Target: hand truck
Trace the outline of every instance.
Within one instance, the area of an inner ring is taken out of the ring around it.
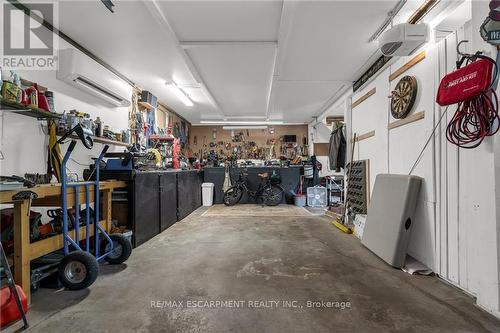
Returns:
[[[61,186],[63,237],[63,257],[58,266],[58,274],[61,284],[68,289],[75,290],[86,288],[96,280],[99,270],[98,262],[105,260],[111,264],[120,264],[127,260],[131,253],[132,248],[129,240],[123,234],[108,234],[105,229],[100,226],[100,208],[99,171],[102,160],[109,147],[105,145],[95,163],[95,176],[93,181],[77,182],[68,182],[66,165],[78,141],[72,140],[64,156],[61,166]],[[85,202],[83,203],[86,207],[84,215],[85,238],[80,241],[80,208],[79,195],[81,188],[85,188]],[[68,196],[72,189],[74,194],[74,221],[73,226],[74,238],[71,237],[69,229]],[[93,219],[91,219],[90,199],[90,192],[93,187],[95,196],[94,200]],[[93,252],[92,252],[90,228],[93,223]],[[101,235],[104,239],[101,244]],[[100,252],[101,245],[104,250]]]

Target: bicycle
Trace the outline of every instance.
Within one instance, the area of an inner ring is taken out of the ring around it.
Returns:
[[[247,181],[245,177],[249,174],[240,172],[238,179],[235,184],[228,189],[224,194],[223,202],[227,206],[232,206],[239,203],[245,191],[249,196],[253,197],[256,203],[264,204],[268,206],[277,206],[282,202],[284,190],[279,185],[272,182],[267,172],[257,175],[261,180],[257,190],[253,191],[249,189]]]

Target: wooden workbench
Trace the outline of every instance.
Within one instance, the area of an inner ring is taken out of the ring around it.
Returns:
[[[22,287],[30,303],[31,278],[30,261],[49,253],[63,248],[63,235],[60,234],[31,243],[30,242],[30,224],[28,210],[29,204],[29,200],[13,201],[12,198],[16,193],[29,190],[37,194],[38,198],[32,201],[32,206],[47,207],[61,207],[61,184],[50,184],[46,185],[42,185],[31,188],[21,188],[9,191],[0,191],[0,204],[14,204],[14,275],[16,283]],[[122,181],[109,180],[100,182],[100,190],[103,194],[102,205],[103,203],[103,212],[100,224],[106,231],[110,231],[112,226],[111,208],[112,206],[112,189],[125,187],[126,183]],[[69,188],[67,194],[67,203],[68,207],[73,206],[75,201],[75,194],[73,188]],[[78,202],[81,204],[85,203],[85,187],[79,187]],[[79,234],[80,239],[86,238],[85,227],[80,227]],[[90,201],[94,202],[95,197],[93,187],[94,186],[90,186]],[[69,233],[74,239],[74,229]],[[90,228],[91,236],[94,228]]]

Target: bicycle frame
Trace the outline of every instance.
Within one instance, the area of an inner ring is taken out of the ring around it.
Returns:
[[[256,201],[262,194],[265,188],[270,187],[271,187],[271,183],[269,178],[265,179],[266,180],[262,179],[256,191],[252,190],[248,187],[248,183],[246,178],[243,177],[241,173],[240,173],[239,177],[234,186],[239,187],[251,197]]]

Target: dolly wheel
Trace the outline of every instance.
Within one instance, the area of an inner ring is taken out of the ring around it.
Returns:
[[[109,236],[113,242],[113,251],[105,257],[106,261],[111,264],[120,264],[126,261],[130,257],[132,250],[132,246],[128,238],[122,234],[118,233],[110,234]],[[110,245],[108,241],[104,240],[104,244],[105,244],[102,248],[104,249],[104,253],[110,251]]]
[[[72,290],[78,290],[86,288],[93,284],[98,276],[99,270],[98,262],[94,256],[84,251],[76,251],[70,253],[62,259],[59,265],[58,272],[59,279],[65,288]]]

